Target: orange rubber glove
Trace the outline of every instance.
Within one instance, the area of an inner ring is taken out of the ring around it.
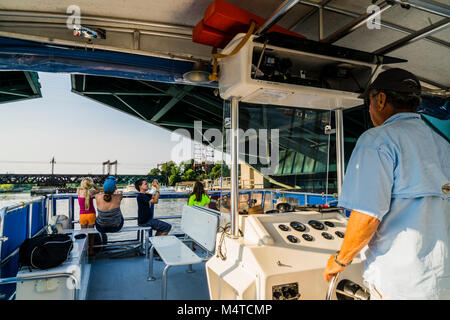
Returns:
[[[363,247],[367,245],[375,233],[379,225],[380,221],[373,217],[353,210],[348,221],[344,239],[340,249],[337,259],[340,263],[347,264],[352,261],[355,256],[360,252]],[[334,275],[346,269],[338,264],[334,261],[335,253],[329,259],[326,267],[323,273],[324,279],[328,282],[330,282]]]

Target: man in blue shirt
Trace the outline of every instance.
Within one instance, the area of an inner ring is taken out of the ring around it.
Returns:
[[[361,256],[365,262],[363,276],[365,283],[370,289],[371,299],[450,299],[450,261],[448,248],[450,240],[450,205],[447,186],[450,181],[450,144],[426,125],[415,111],[419,105],[421,88],[418,80],[412,73],[396,68],[381,73],[369,87],[365,95],[372,121],[375,127],[365,132],[358,140],[348,165],[338,205],[352,210],[347,226],[346,233],[340,250],[331,256],[324,271],[324,279],[329,282],[332,277],[343,270],[362,249]]]
[[[148,193],[149,189],[149,185],[145,179],[140,179],[135,182],[135,187],[139,193],[137,196],[138,212],[138,226],[151,226],[153,230],[156,230],[156,236],[167,235],[171,228],[170,224],[160,220],[153,218],[153,212],[154,204],[158,203],[159,199],[159,184],[156,179],[151,183],[156,187],[155,197]]]

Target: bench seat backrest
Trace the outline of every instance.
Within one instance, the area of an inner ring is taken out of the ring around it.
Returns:
[[[210,252],[214,252],[216,239],[219,223],[219,212],[204,207],[196,206],[191,206],[185,205],[182,212],[181,227],[184,233],[194,240],[204,248]]]

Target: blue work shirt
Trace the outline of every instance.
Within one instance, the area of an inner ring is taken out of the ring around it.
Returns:
[[[450,263],[449,254],[450,214],[449,195],[442,192],[442,186],[450,181],[450,144],[425,124],[417,113],[398,113],[389,118],[380,126],[368,130],[359,138],[349,162],[343,184],[339,202],[340,206],[367,214],[380,220],[380,224],[375,234],[367,246],[361,251],[361,256],[365,263],[363,276],[366,284],[372,284],[385,296],[395,299],[450,299]]]

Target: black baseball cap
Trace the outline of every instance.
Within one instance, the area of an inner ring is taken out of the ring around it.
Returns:
[[[379,91],[383,91],[384,90],[402,93],[410,93],[421,94],[421,86],[419,81],[417,77],[413,74],[403,69],[397,68],[392,68],[380,73],[377,77],[367,88],[360,98],[368,99],[368,96],[371,89],[375,89]]]

